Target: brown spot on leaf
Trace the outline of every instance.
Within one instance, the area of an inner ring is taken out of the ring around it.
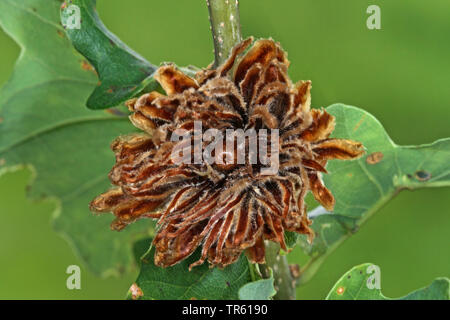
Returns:
[[[96,75],[97,75],[97,73],[95,69],[88,61],[84,60],[82,60],[81,64],[81,68],[84,70],[92,72]]]
[[[354,131],[356,131],[361,125],[363,123],[366,116],[365,114],[364,114],[359,121],[355,126],[353,130]]]
[[[431,177],[431,173],[428,172],[423,170],[418,170],[420,171],[415,172],[415,176],[417,180],[422,181],[426,181],[430,179]]]
[[[373,165],[378,163],[383,159],[384,155],[382,152],[375,152],[370,154],[369,154],[366,159],[366,163]]]
[[[289,266],[290,272],[292,277],[295,279],[299,278],[300,274],[300,268],[298,264],[292,264],[290,265]]]
[[[133,300],[136,300],[143,296],[143,292],[139,286],[135,283],[133,283],[133,284],[130,288],[130,292]]]
[[[112,93],[118,90],[119,88],[117,86],[111,85],[113,86],[109,86],[109,89],[108,87],[107,93]]]
[[[345,289],[344,287],[339,287],[336,292],[337,292],[338,295],[342,295],[344,293]]]
[[[6,162],[6,160],[2,158],[0,160],[0,166],[3,166]]]
[[[59,36],[62,38],[66,37],[65,36],[64,32],[60,30],[57,30],[58,37]]]

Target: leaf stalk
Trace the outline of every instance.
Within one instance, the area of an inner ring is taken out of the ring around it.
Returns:
[[[206,0],[209,11],[210,22],[214,45],[215,59],[214,64],[214,68],[216,68],[224,62],[228,57],[233,47],[242,41],[239,12],[239,0]]]
[[[292,277],[286,255],[280,255],[280,245],[272,241],[265,241],[266,255],[266,264],[260,265],[260,269],[262,274],[264,278],[270,277],[270,268],[273,272],[275,290],[278,291],[274,297],[275,300],[296,300],[296,280]]]

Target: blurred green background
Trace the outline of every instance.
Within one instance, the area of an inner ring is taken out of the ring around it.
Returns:
[[[244,36],[271,37],[279,41],[288,52],[291,63],[290,72],[292,80],[309,79],[313,80],[313,106],[318,107],[340,102],[360,107],[375,115],[383,124],[393,140],[399,144],[419,144],[450,136],[450,18],[450,2],[446,0],[430,0],[425,4],[420,0],[345,0],[241,0],[241,22]],[[381,210],[355,235],[341,246],[329,257],[311,282],[298,289],[298,299],[322,299],[340,276],[354,265],[371,262],[381,266],[381,283],[385,296],[397,297],[429,284],[436,276],[450,276],[450,231],[449,188],[403,192]],[[138,272],[119,278],[99,279],[84,268],[68,243],[52,230],[50,222],[54,205],[50,202],[31,203],[25,198],[25,188],[31,177],[31,171],[21,170],[4,175],[0,180],[0,299],[122,299]],[[165,61],[173,61],[180,65],[207,66],[214,58],[205,0],[150,1],[146,0],[98,0],[98,10],[106,25],[131,47],[155,64]],[[7,81],[20,50],[10,38],[0,31],[0,85]],[[69,291],[66,287],[66,267],[72,264],[82,265],[82,289]],[[370,30],[366,27],[367,7],[375,3],[381,7],[382,30]],[[304,261],[304,256],[297,250],[288,257],[293,261]]]

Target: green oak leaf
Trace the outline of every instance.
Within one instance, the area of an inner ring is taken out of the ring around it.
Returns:
[[[327,295],[326,300],[450,300],[450,280],[447,278],[437,278],[426,288],[419,289],[403,297],[396,299],[389,298],[384,296],[381,291],[381,276],[379,267],[369,263],[354,267],[342,276]]]
[[[368,113],[358,108],[341,104],[336,104],[325,109],[336,118],[336,128],[331,137],[346,138],[362,142],[367,150],[366,155],[356,161],[330,161],[327,167],[329,173],[323,175],[324,184],[331,190],[335,197],[336,203],[333,213],[326,212],[321,206],[308,214],[313,220],[312,227],[316,234],[313,244],[309,244],[304,236],[299,236],[299,243],[310,258],[301,275],[300,284],[310,280],[326,257],[347,238],[357,231],[360,226],[374,213],[400,191],[404,189],[416,189],[421,188],[450,186],[450,139],[441,139],[431,144],[416,146],[398,146],[391,140],[378,120]]]
[[[145,89],[151,92],[159,86],[152,77],[157,68],[128,47],[118,38],[107,29],[98,16],[95,8],[96,0],[72,0],[63,4],[61,12],[61,20],[66,29],[67,34],[73,45],[95,68],[98,73],[100,81],[98,85],[90,96],[87,102],[87,107],[93,109],[102,109],[115,106],[140,93]],[[77,27],[77,16],[79,12],[80,23]]]
[[[209,268],[208,263],[195,267],[189,272],[189,266],[200,258],[200,250],[196,250],[191,256],[172,267],[162,268],[154,265],[154,258],[155,248],[150,248],[148,252],[141,257],[141,270],[135,284],[132,285],[127,295],[128,299],[142,299],[146,300],[150,299],[163,300],[183,300],[190,299],[201,300],[205,299],[214,300],[230,300],[239,298],[239,289],[252,280],[252,275],[254,271],[245,256],[241,255],[240,259],[235,263],[223,269],[215,268]]]
[[[274,295],[275,297],[276,291],[274,285],[273,271],[270,268],[270,277],[266,279],[262,279],[248,283],[239,289],[239,300],[271,300]]]
[[[112,220],[111,215],[95,216],[89,212],[88,203],[96,196],[110,187],[107,175],[114,162],[114,157],[108,146],[116,136],[134,131],[127,117],[118,116],[111,110],[99,112],[90,111],[84,107],[85,99],[96,86],[96,77],[83,57],[74,50],[59,22],[59,9],[61,2],[56,0],[0,0],[0,26],[21,46],[21,54],[11,77],[0,92],[0,175],[8,171],[28,167],[34,172],[33,186],[29,192],[32,199],[53,198],[56,203],[54,225],[56,230],[69,240],[79,255],[96,274],[118,273],[130,268],[133,262],[132,242],[142,234],[147,234],[149,221],[142,221],[119,233],[110,230],[109,225]]]

